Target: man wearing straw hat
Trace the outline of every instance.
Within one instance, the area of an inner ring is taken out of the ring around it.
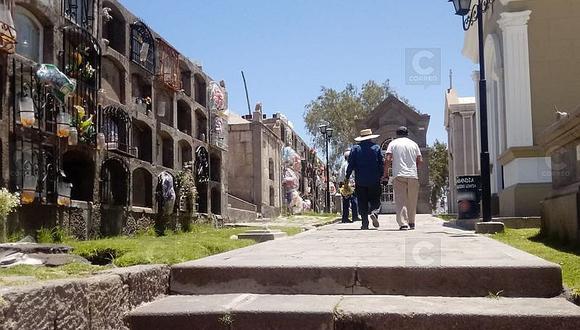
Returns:
[[[379,227],[378,214],[380,207],[381,186],[380,182],[384,169],[384,162],[380,147],[371,140],[380,136],[374,135],[371,129],[365,129],[360,131],[360,136],[354,140],[359,143],[352,147],[350,152],[345,182],[348,182],[353,171],[355,171],[355,192],[358,200],[359,208],[359,213],[362,219],[362,230],[369,229],[369,215],[371,219],[374,227]]]

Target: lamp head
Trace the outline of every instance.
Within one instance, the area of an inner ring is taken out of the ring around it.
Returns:
[[[472,0],[449,0],[449,2],[452,2],[454,6],[456,15],[463,16],[467,15],[469,13],[471,5]]]
[[[334,129],[332,128],[327,128],[326,130],[326,134],[328,138],[332,138]]]

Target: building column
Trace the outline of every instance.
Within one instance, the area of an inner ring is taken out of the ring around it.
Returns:
[[[476,129],[476,141],[474,151],[476,153],[474,161],[476,165],[475,164],[476,169],[475,173],[480,173],[481,171],[480,167],[481,141],[480,130],[481,126],[480,115],[480,100],[479,89],[480,71],[477,70],[472,72],[472,78],[474,83],[475,95],[476,96],[475,119],[477,128]]]
[[[502,13],[498,23],[502,31],[503,43],[503,52],[505,96],[507,148],[527,146],[533,146],[532,112],[531,104],[530,69],[528,37],[528,22],[530,18],[531,10],[519,12],[510,12]]]
[[[474,140],[473,135],[475,127],[474,126],[474,112],[461,112],[460,114],[462,119],[463,135],[464,168],[464,173],[474,175],[478,173],[479,154],[476,154],[476,151],[478,142]]]

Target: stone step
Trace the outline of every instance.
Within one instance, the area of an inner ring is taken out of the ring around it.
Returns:
[[[338,266],[313,266],[309,267],[301,265],[261,266],[225,265],[208,266],[187,264],[175,266],[171,268],[170,291],[174,294],[185,294],[189,295],[241,293],[248,292],[259,294],[309,294],[332,295],[394,295],[417,296],[474,297],[483,297],[500,292],[504,297],[532,297],[543,298],[556,297],[562,293],[561,269],[557,265],[515,266],[477,266],[421,267],[375,266],[344,267]]]
[[[580,329],[580,308],[561,298],[492,298],[379,296],[287,295],[225,294],[227,295],[171,296],[140,307],[128,314],[125,320],[130,329],[136,330],[175,329],[281,329],[411,329],[470,329]]]
[[[562,278],[560,266],[483,236],[443,226],[440,222],[421,220],[414,231],[400,232],[394,221],[387,222],[383,216],[379,230],[358,231],[360,224],[340,224],[328,226],[285,239],[272,241],[172,266],[170,289],[173,294],[220,294],[237,293],[276,294],[372,295],[438,296],[457,297],[484,297],[501,291],[503,296],[547,298],[559,296],[562,291]]]

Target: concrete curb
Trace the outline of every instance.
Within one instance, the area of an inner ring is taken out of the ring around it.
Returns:
[[[165,265],[146,265],[109,270],[87,278],[71,279],[42,282],[30,285],[0,288],[0,318],[1,328],[6,330],[27,329],[126,329],[121,321],[125,314],[141,304],[152,301],[167,294],[169,279],[169,267]]]

